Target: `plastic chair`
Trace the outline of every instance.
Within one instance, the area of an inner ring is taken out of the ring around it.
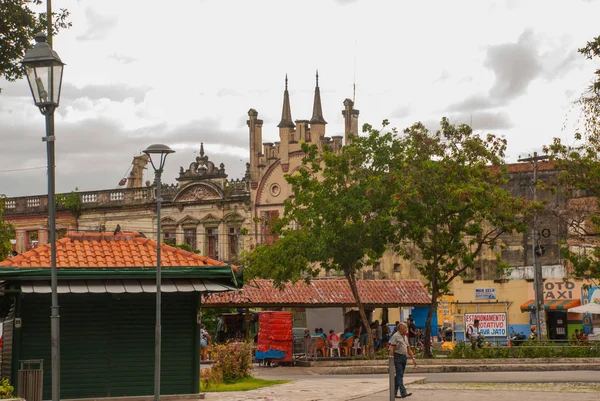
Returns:
[[[331,342],[331,346],[329,349],[329,357],[334,357],[334,354],[337,354],[337,357],[340,357],[340,347],[339,349],[340,340],[332,340]]]
[[[319,352],[321,353],[321,357],[325,357],[327,354],[327,348],[326,341],[324,338],[320,337],[314,337],[313,340],[313,347],[314,357],[318,357],[319,356]]]
[[[350,348],[351,350],[355,341],[355,337],[351,337],[345,340],[341,340],[339,344],[339,348],[341,352],[341,355],[348,357],[350,356]]]
[[[360,340],[354,342],[352,347],[351,350],[351,354],[356,356],[357,355],[360,353],[361,354],[363,353],[362,350],[360,343]]]

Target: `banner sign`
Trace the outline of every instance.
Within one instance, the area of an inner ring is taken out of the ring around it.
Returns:
[[[480,333],[487,337],[495,337],[502,336],[506,337],[508,333],[507,328],[507,318],[506,313],[473,313],[465,314],[464,317],[465,333],[469,327],[474,325],[474,320],[479,319],[479,329]]]
[[[494,288],[475,288],[475,299],[496,299],[496,289]]]

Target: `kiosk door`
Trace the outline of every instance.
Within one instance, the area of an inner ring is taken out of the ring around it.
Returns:
[[[560,311],[549,311],[548,314],[549,338],[551,339],[564,340],[568,339],[567,330],[567,313]]]

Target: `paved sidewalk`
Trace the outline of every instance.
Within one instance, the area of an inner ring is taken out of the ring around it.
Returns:
[[[458,389],[450,387],[448,388],[431,388],[427,385],[421,386],[414,386],[408,390],[413,394],[408,400],[411,401],[454,401],[477,400],[527,401],[545,401],[555,399],[559,399],[583,401],[596,401],[600,398],[597,390],[588,392],[565,389],[555,392],[539,390],[525,389],[512,390],[508,389],[492,389],[488,388],[474,389]],[[354,401],[389,401],[389,394],[385,391],[361,397],[348,399]]]
[[[389,382],[387,378],[379,377],[367,378],[363,377],[357,378],[348,377],[344,378],[333,378],[329,380],[318,380],[307,375],[306,379],[302,378],[289,383],[245,392],[205,393],[205,401],[248,401],[252,400],[261,401],[344,401],[371,397],[375,394],[386,396]],[[404,381],[407,385],[417,382],[422,382],[424,378],[407,376]]]

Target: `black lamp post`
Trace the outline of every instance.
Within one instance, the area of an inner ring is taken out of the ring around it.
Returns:
[[[41,33],[35,36],[36,44],[32,49],[27,51],[22,61],[35,104],[46,118],[46,135],[42,140],[46,142],[47,148],[48,180],[48,225],[50,248],[51,278],[51,333],[52,401],[60,401],[60,345],[59,322],[59,311],[57,289],[55,207],[55,160],[54,111],[59,104],[64,64],[47,42],[47,36]]]
[[[153,144],[143,151],[149,158],[155,173],[157,216],[157,244],[156,255],[157,259],[156,274],[156,315],[155,338],[155,360],[154,383],[154,401],[159,401],[160,397],[161,358],[161,199],[161,178],[167,155],[176,152],[164,144]],[[158,160],[152,160],[153,155]]]

